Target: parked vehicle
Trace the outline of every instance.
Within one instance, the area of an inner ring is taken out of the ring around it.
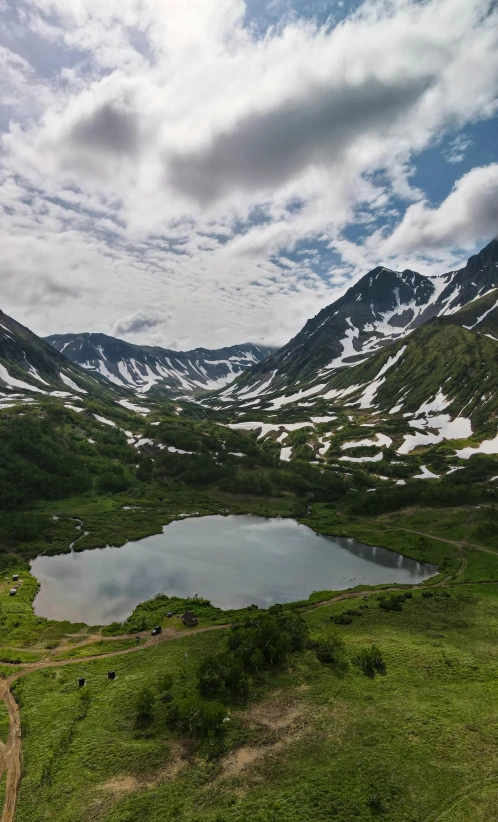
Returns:
[[[153,636],[155,636],[162,633],[162,628],[161,626],[157,626],[152,629],[151,634]]]

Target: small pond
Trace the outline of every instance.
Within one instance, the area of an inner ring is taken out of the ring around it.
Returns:
[[[126,544],[120,548],[110,547],[50,557],[40,555],[31,564],[32,572],[42,585],[34,603],[36,614],[50,619],[101,624],[124,620],[138,603],[161,593],[186,597],[197,594],[224,609],[239,608],[254,603],[261,607],[307,598],[314,590],[343,590],[360,584],[399,583],[418,583],[436,574],[436,566],[418,562],[382,548],[362,544],[351,538],[337,538],[318,535],[309,528],[290,519],[266,519],[254,516],[211,516],[174,521],[163,528],[164,533]]]

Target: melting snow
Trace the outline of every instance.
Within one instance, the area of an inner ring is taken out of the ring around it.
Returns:
[[[311,422],[285,423],[273,423],[251,422],[230,423],[226,427],[236,430],[253,430],[262,429],[257,439],[261,439],[264,437],[270,432],[282,428],[288,431],[292,431],[307,427],[312,427]]]
[[[298,392],[292,395],[280,397],[272,400],[270,408],[274,410],[303,398],[316,394],[323,390],[326,386],[326,384],[321,384],[305,390],[300,389]]]
[[[351,386],[345,389],[332,389],[323,395],[323,399],[332,399],[343,398],[353,393],[363,387],[363,384]]]
[[[88,393],[86,390],[80,387],[70,379],[67,375],[60,371],[60,377],[63,382],[69,387],[78,392],[84,394]]]
[[[474,324],[470,326],[462,326],[468,330],[471,330],[481,323],[481,321],[496,308],[498,307],[498,299],[491,308],[486,311],[480,316],[478,318]]]
[[[475,454],[486,454],[491,455],[498,454],[498,433],[493,440],[485,440],[476,447],[467,447],[456,451],[457,456],[464,459],[468,459]]]
[[[377,379],[387,372],[387,370],[391,368],[402,356],[406,350],[407,345],[403,345],[395,355],[389,357],[388,359],[377,375]]]
[[[251,386],[248,386],[242,389],[238,392],[238,397],[243,399],[244,401],[256,397],[265,391],[271,384],[277,372],[275,369],[271,374],[268,380],[264,383],[260,385],[252,391],[250,391]]]
[[[8,387],[16,387],[26,389],[38,393],[45,394],[46,392],[30,384],[23,381],[10,376],[10,375],[6,368],[0,363],[0,378],[6,383]]]
[[[435,398],[422,404],[416,413],[417,415],[421,414],[425,414],[433,412],[439,412],[444,411],[450,402],[445,396],[441,390],[439,390]]]
[[[335,420],[337,418],[336,415],[331,415],[327,416],[310,416],[311,421],[314,423],[323,423]]]
[[[127,409],[138,413],[144,415],[150,413],[150,409],[134,404],[126,399],[122,399],[118,401],[119,404]],[[158,424],[160,423],[155,423]]]
[[[413,476],[415,477],[412,478],[429,479],[438,479],[439,477],[440,476],[433,473],[424,465],[422,465],[421,468],[421,473]]]
[[[103,417],[96,414],[92,415],[101,423],[109,425],[113,427],[116,427],[116,423]]]
[[[30,365],[28,370],[31,375],[36,379],[45,385],[49,386],[49,382],[48,384],[39,374],[34,366]]]
[[[411,420],[409,424],[413,427],[420,428],[433,428],[438,430],[438,434],[417,432],[416,434],[405,435],[403,443],[397,451],[398,454],[408,454],[419,445],[426,446],[439,443],[445,439],[465,439],[472,435],[471,423],[469,419],[462,417],[451,420],[450,416],[442,414],[438,416],[415,420]]]
[[[376,440],[370,439],[365,439],[360,441],[352,442],[347,442],[341,445],[341,450],[359,447],[374,446],[385,446],[389,447],[392,443],[392,439],[388,436],[381,433],[376,433]]]
[[[283,447],[281,450],[280,455],[280,459],[283,461],[290,461],[292,451],[292,447]]]
[[[371,457],[358,457],[356,458],[345,456],[338,458],[342,461],[354,462],[358,463],[367,462],[380,462],[383,458],[383,452],[379,452],[379,453]]]
[[[154,444],[152,439],[148,438],[139,438],[135,444],[134,442],[134,447],[138,448],[144,445],[150,445]]]
[[[64,407],[68,409],[77,412],[75,413],[80,413],[84,411],[86,409],[83,407],[77,407],[70,404],[65,403],[64,406]]]

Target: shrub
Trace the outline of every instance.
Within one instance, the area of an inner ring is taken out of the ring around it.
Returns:
[[[424,590],[422,592],[422,597],[426,598],[430,598],[433,597],[433,593],[432,591]]]
[[[402,602],[404,602],[404,595],[398,596],[396,594],[392,594],[388,599],[384,599],[379,602],[379,607],[386,611],[402,611]]]
[[[346,647],[344,641],[341,636],[337,635],[321,635],[311,642],[311,647],[315,650],[317,658],[322,664],[327,664],[342,668],[346,667]]]
[[[386,672],[386,666],[380,650],[377,646],[373,645],[371,647],[362,649],[353,661],[365,675],[373,678],[377,672],[383,674]]]
[[[337,624],[343,625],[347,625],[352,624],[352,617],[347,615],[347,614],[342,613],[342,614],[335,615],[330,617],[331,621],[335,622]]]
[[[137,695],[136,707],[135,727],[139,730],[143,730],[149,726],[153,719],[154,715],[153,709],[154,707],[154,696],[149,688],[145,688]]]

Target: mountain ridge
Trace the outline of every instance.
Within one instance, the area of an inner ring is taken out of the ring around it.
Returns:
[[[227,385],[244,370],[272,353],[273,349],[251,343],[229,346],[218,349],[197,348],[189,351],[181,352],[156,346],[138,345],[101,333],[84,332],[77,334],[56,334],[45,337],[45,341],[90,373],[122,388],[130,389],[139,394],[182,394],[216,389]]]
[[[0,310],[0,391],[3,395],[3,399],[8,399],[9,395],[6,391],[16,394],[26,391],[53,396],[70,396],[76,394],[85,394],[106,397],[124,396],[127,392],[118,392],[110,386],[96,381],[82,369],[27,328]]]
[[[299,333],[284,346],[237,379],[229,389],[221,392],[221,396],[230,396],[235,400],[238,394],[246,394],[248,387],[263,394],[288,389],[319,377],[327,381],[338,370],[358,365],[384,348],[389,347],[435,317],[451,316],[473,301],[479,299],[498,286],[498,240],[494,239],[477,254],[471,256],[464,268],[431,278],[408,269],[400,273],[380,265],[365,275],[346,291],[342,297],[324,308],[306,323]]]

